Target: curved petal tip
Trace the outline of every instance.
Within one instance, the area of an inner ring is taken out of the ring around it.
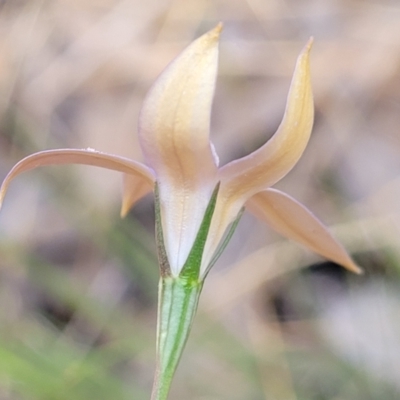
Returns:
[[[214,37],[214,38],[218,39],[223,29],[223,23],[221,22],[219,22],[213,29],[208,32],[208,35],[210,35],[210,37]]]
[[[309,52],[311,49],[314,42],[314,38],[315,37],[311,36],[306,44],[304,48],[303,53],[305,52]]]
[[[352,263],[346,266],[345,267],[349,270],[359,275],[363,275],[364,274],[364,270],[356,264],[353,261]]]
[[[138,175],[128,174],[124,174],[123,179],[123,196],[121,209],[120,214],[121,218],[124,218],[135,204],[140,199],[152,191],[154,187],[154,182],[142,179],[142,177]]]

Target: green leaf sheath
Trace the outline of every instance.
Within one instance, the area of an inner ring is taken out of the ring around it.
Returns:
[[[198,302],[202,287],[202,282],[193,280],[176,277],[161,277],[159,285],[159,304],[158,319],[157,342],[157,364],[152,395],[151,400],[166,400],[172,380],[190,332],[193,319],[197,309]]]
[[[180,277],[188,279],[199,280],[202,259],[205,245],[209,231],[213,215],[215,208],[220,185],[219,182],[214,190],[206,210],[201,224],[194,243],[192,248],[184,265],[179,275]]]

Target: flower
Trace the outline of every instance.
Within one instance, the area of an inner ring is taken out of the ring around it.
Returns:
[[[91,149],[64,149],[43,151],[28,156],[15,165],[5,179],[0,192],[1,202],[11,181],[21,173],[40,166],[60,164],[86,164],[124,172],[124,193],[121,213],[123,217],[139,199],[157,187],[163,244],[170,276],[179,276],[193,247],[212,198],[216,195],[202,249],[199,278],[203,279],[212,264],[213,257],[229,227],[235,220],[243,207],[253,213],[280,233],[305,245],[317,253],[332,260],[357,273],[362,272],[342,247],[312,213],[289,196],[270,187],[285,176],[301,157],[309,139],[313,122],[313,102],[309,66],[309,55],[312,39],[307,44],[298,58],[290,88],[283,120],[274,136],[260,148],[247,156],[219,167],[217,155],[209,138],[211,109],[218,63],[218,39],[223,25],[220,24],[187,47],[162,73],[151,88],[144,101],[139,118],[139,137],[146,164]]]

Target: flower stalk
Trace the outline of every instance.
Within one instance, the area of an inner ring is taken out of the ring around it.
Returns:
[[[166,400],[168,395],[170,386],[184,348],[188,338],[196,311],[203,284],[200,280],[190,280],[183,278],[165,277],[161,277],[159,285],[159,301],[158,316],[157,339],[157,360],[156,369],[151,400]]]

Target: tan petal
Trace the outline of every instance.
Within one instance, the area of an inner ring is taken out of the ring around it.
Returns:
[[[124,182],[122,205],[121,210],[121,217],[125,217],[136,202],[149,193],[154,189],[154,183],[143,179],[138,175],[124,174],[123,178]]]
[[[172,272],[178,273],[185,262],[196,236],[216,183],[217,163],[209,137],[211,109],[218,63],[218,38],[223,26],[219,25],[195,41],[174,60],[158,78],[146,97],[140,114],[139,127],[140,142],[148,165],[155,171],[159,185],[161,213],[166,247]]]
[[[288,96],[284,117],[276,133],[264,146],[246,157],[232,162],[223,167],[220,172],[221,181],[224,185],[226,194],[236,197],[241,197],[245,200],[257,192],[274,184],[286,175],[298,161],[308,142],[312,129],[314,109],[310,76],[309,55],[312,43],[311,38],[298,58]]]
[[[2,184],[0,191],[0,204],[1,204],[10,183],[15,177],[22,173],[33,169],[42,166],[66,164],[81,164],[95,166],[126,173],[137,176],[149,185],[153,184],[154,180],[154,174],[149,168],[142,164],[125,158],[95,151],[90,149],[86,150],[70,149],[61,149],[57,150],[51,150],[39,152],[31,155],[23,159],[15,165],[6,177]]]
[[[308,210],[301,204],[289,196],[275,189],[268,189],[257,194],[250,198],[246,204],[246,208],[264,221],[277,232],[309,248],[315,252],[343,266],[351,271],[359,274],[363,271],[355,264],[341,244],[335,239],[324,225]]]

